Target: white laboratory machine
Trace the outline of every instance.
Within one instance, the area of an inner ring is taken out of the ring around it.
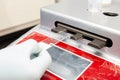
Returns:
[[[41,80],[120,80],[120,9],[119,11],[120,5],[120,0],[114,0],[109,4],[101,4],[101,9],[100,7],[98,11],[90,11],[88,7],[88,1],[90,0],[63,0],[60,2],[56,3],[56,4],[45,7],[40,10],[41,16],[40,14],[41,18],[40,25],[37,26],[28,32],[16,41],[10,45],[14,45],[22,42],[29,39],[33,39],[37,41],[38,42],[43,42],[51,46],[52,47],[50,47],[46,49],[51,56],[52,58],[52,63],[46,71]]]

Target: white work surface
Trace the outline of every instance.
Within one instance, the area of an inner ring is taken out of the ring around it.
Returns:
[[[39,21],[40,17],[40,8],[47,5],[53,4],[56,1],[54,0],[0,0],[0,36],[2,36],[16,31],[26,28],[30,27],[34,25],[39,24],[40,20]]]

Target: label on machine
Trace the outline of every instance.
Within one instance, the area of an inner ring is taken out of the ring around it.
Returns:
[[[120,80],[120,66],[114,64],[106,60],[91,54],[73,46],[61,41],[53,39],[44,34],[36,32],[32,32],[24,38],[19,42],[17,43],[20,43],[29,39],[33,39],[37,41],[38,42],[42,42],[40,41],[47,43],[47,44],[51,44],[52,43],[53,45],[47,49],[52,58],[52,63],[46,71],[42,78],[39,80]]]

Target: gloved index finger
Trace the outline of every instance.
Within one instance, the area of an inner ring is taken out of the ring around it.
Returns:
[[[52,61],[51,57],[47,51],[46,49],[45,49],[41,51],[40,55],[36,58],[30,61],[32,62],[31,67],[32,65],[31,69],[32,69],[36,72],[33,72],[37,74],[35,75],[39,75],[40,78],[51,63]]]

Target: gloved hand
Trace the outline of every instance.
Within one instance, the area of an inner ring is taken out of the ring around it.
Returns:
[[[20,44],[10,47],[0,50],[0,80],[40,80],[40,78],[43,74],[47,68],[50,64],[51,62],[51,58],[47,51],[45,50],[40,50],[38,43],[34,40],[30,39],[32,40],[29,40]],[[36,55],[36,57],[32,57],[35,55]]]

